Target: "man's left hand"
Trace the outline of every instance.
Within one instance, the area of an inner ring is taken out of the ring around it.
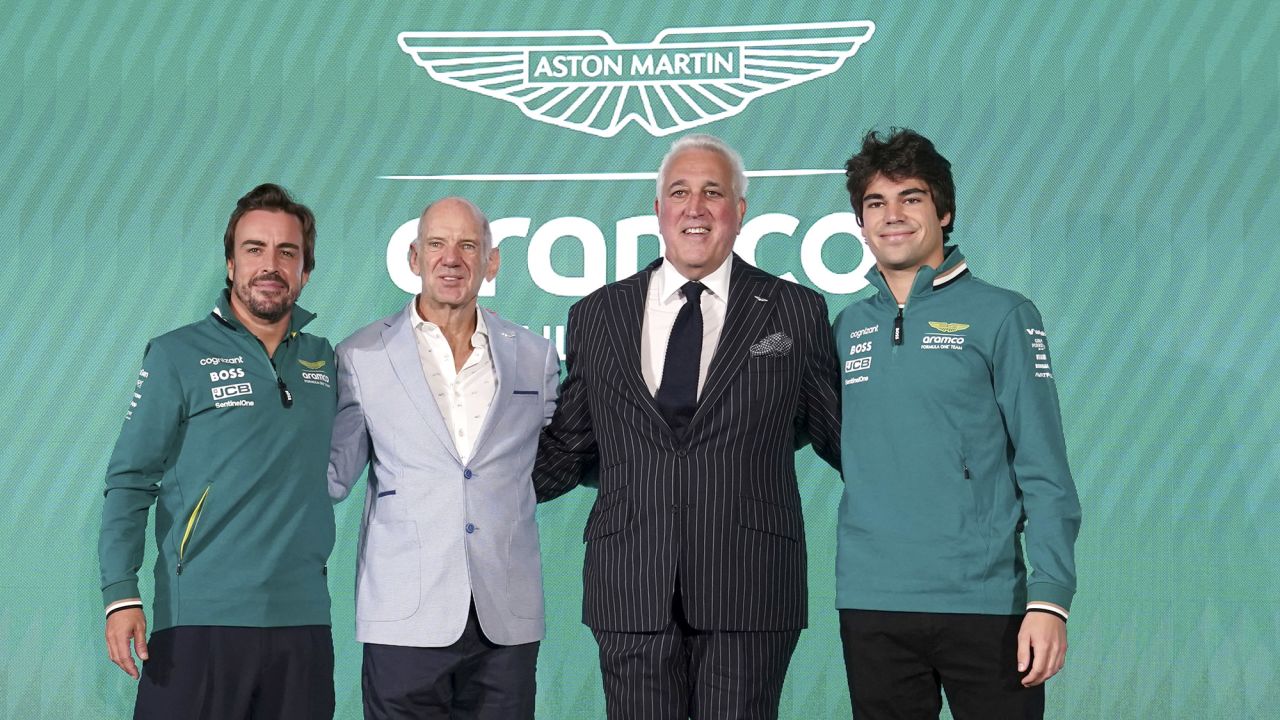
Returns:
[[[1065,622],[1055,615],[1045,612],[1027,612],[1024,618],[1018,637],[1017,659],[1019,672],[1027,672],[1021,681],[1023,686],[1030,687],[1042,684],[1059,671],[1064,665],[1068,643]]]

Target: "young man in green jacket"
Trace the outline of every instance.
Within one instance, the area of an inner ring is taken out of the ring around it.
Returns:
[[[1046,334],[1036,306],[1020,294],[988,284],[972,276],[958,247],[946,244],[956,208],[950,165],[929,140],[907,129],[882,137],[871,131],[845,167],[851,202],[876,265],[866,276],[878,293],[843,310],[833,328],[843,367],[842,463],[846,485],[838,516],[837,603],[853,709],[857,718],[938,718],[944,689],[955,718],[1040,718],[1044,709],[1043,683],[1063,666],[1067,643],[1065,625],[1075,588],[1074,549],[1081,513],[1067,458]],[[1030,575],[1022,562],[1024,536]]]
[[[110,660],[136,680],[139,676],[130,645],[143,662],[135,709],[135,718],[330,718],[334,712],[333,662],[326,566],[334,541],[334,519],[325,480],[336,401],[332,349],[327,340],[300,331],[314,316],[294,304],[314,266],[315,217],[277,185],[263,184],[240,199],[224,234],[228,286],[206,317],[150,341],[107,472],[99,551]],[[148,509],[156,502],[155,594],[150,638],[137,578],[143,557]]]

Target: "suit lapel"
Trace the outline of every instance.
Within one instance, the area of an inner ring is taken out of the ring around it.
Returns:
[[[622,380],[630,391],[648,411],[655,421],[665,426],[666,422],[658,408],[643,378],[640,361],[646,300],[653,273],[662,264],[660,258],[638,274],[612,284],[611,291],[614,301],[610,306],[609,315],[606,324],[610,341],[621,368]]]
[[[396,315],[381,332],[391,365],[405,392],[418,411],[425,423],[437,437],[441,444],[460,462],[456,447],[448,431],[441,413],[424,375],[413,327],[409,320],[408,311]]]
[[[750,345],[759,338],[766,321],[775,310],[775,301],[772,297],[771,285],[779,280],[752,267],[735,254],[732,261],[731,274],[725,319],[720,338],[705,380],[697,411],[691,422],[692,428],[723,394],[741,370],[748,357]]]
[[[517,336],[513,328],[508,326],[507,322],[495,314],[483,310],[488,331],[488,345],[494,373],[494,395],[482,426],[471,452],[472,461],[480,455],[498,419],[506,414],[506,405],[513,389],[504,388],[504,379],[514,374],[518,356],[517,349]]]

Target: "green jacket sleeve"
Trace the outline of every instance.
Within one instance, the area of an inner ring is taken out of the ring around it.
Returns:
[[[146,525],[149,508],[155,502],[163,474],[175,457],[181,422],[185,421],[183,392],[179,378],[162,345],[153,341],[147,347],[122,428],[107,468],[99,546],[99,557],[104,605],[126,598],[139,597],[137,574],[143,561]]]
[[[1013,469],[1018,487],[1022,494],[1027,558],[1031,568],[1028,580],[1028,600],[1054,603],[1068,610],[1076,588],[1074,548],[1081,520],[1081,510],[1068,463],[1058,400],[1047,341],[1040,315],[1031,301],[1023,301],[1009,312],[998,331],[993,359],[996,396],[1013,446]]]

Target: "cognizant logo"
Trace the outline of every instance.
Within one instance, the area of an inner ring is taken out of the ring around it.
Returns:
[[[736,115],[757,98],[836,72],[874,35],[875,25],[870,21],[833,22],[664,29],[649,43],[620,44],[603,30],[457,31],[402,32],[398,36],[399,46],[436,81],[512,103],[530,119],[593,135],[611,138],[632,121],[656,137],[668,135]]]

